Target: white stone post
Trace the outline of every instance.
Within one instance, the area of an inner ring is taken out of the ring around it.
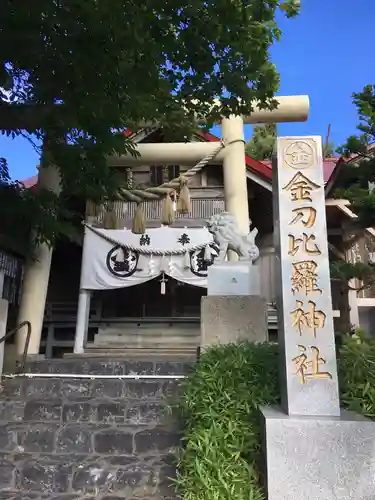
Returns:
[[[52,249],[45,244],[41,244],[36,247],[34,253],[33,258],[30,257],[25,264],[24,274],[18,319],[18,323],[25,321],[30,321],[32,330],[28,352],[29,355],[35,355],[39,354],[41,336],[51,264],[52,256]],[[52,191],[58,195],[61,189],[58,169],[53,166],[44,167],[41,165],[39,170],[38,181],[38,186]],[[16,336],[16,350],[17,356],[22,355],[24,349],[27,332],[23,327]]]
[[[359,311],[357,298],[358,298],[356,290],[350,290],[349,288],[347,297],[349,308],[349,318],[351,326],[355,328],[359,328],[360,324]],[[352,263],[357,263],[357,255],[359,254],[358,241],[345,250],[346,261]],[[347,229],[344,225],[343,229],[344,235],[344,244],[347,245],[351,235],[347,233]],[[353,279],[348,282],[350,287],[354,288],[359,284],[355,282],[357,281]]]
[[[243,120],[240,116],[233,116],[223,119],[221,124],[222,130],[222,137],[226,147],[223,162],[224,190],[226,210],[236,217],[238,225],[241,231],[248,235],[249,231],[249,213],[245,153],[245,146]],[[228,256],[229,260],[237,260],[237,255],[230,251]]]
[[[278,335],[282,350],[282,405],[285,412],[289,415],[329,416],[336,417],[340,415],[338,383],[329,264],[321,139],[318,135],[306,137],[283,137],[277,139],[277,165],[273,169],[274,232],[278,274],[281,278],[278,283],[278,314],[279,324]]]
[[[277,166],[273,167],[274,183],[274,229],[277,269],[281,279],[279,283],[278,306],[281,381],[282,408],[273,407],[263,408],[264,442],[266,460],[264,480],[267,500],[362,500],[375,498],[375,423],[361,415],[340,408],[338,380],[331,295],[321,136],[277,138]]]
[[[0,300],[2,297],[4,287],[4,283],[5,275],[3,271],[1,269],[0,272]]]
[[[80,354],[84,352],[84,348],[87,338],[87,334],[89,319],[90,308],[91,292],[87,290],[80,290],[78,302],[77,320],[75,337],[74,352]]]
[[[360,320],[358,302],[357,291],[355,290],[349,290],[348,295],[348,301],[350,310],[349,314],[351,326],[352,326],[356,329],[360,327]],[[354,285],[354,280],[349,281],[349,285]]]
[[[87,230],[85,226],[83,245],[81,264],[80,289],[79,294],[75,338],[74,349],[74,353],[83,353],[85,344],[87,339],[87,333],[89,321],[90,307],[91,295],[91,291],[83,288],[84,281],[83,278],[85,269],[86,261],[89,257],[89,251],[86,234]]]

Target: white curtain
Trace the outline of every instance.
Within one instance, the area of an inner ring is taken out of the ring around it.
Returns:
[[[177,280],[196,286],[207,287],[207,266],[211,264],[218,252],[211,235],[206,228],[176,228],[164,227],[148,229],[144,235],[135,235],[129,230],[111,230],[99,229],[86,226],[84,240],[80,289],[101,290],[129,287],[140,284],[153,279],[163,274],[167,275]]]

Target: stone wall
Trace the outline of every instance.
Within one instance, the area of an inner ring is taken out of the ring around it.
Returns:
[[[165,412],[166,398],[176,394],[177,384],[174,380],[130,380],[102,379],[89,380],[54,378],[52,373],[51,378],[19,379],[5,379],[0,404],[0,499],[33,499],[74,500],[91,498],[113,500],[135,497],[165,499],[174,497],[174,490],[168,478],[174,475],[173,453],[179,444],[180,437],[177,422]],[[32,369],[40,371],[55,370],[100,372],[107,375],[125,373],[151,373],[182,370],[182,365],[163,363],[137,363],[92,361],[91,365],[57,362],[37,362]]]

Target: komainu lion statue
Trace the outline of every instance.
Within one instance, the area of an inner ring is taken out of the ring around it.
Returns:
[[[227,212],[222,212],[222,213],[212,216],[206,223],[208,230],[213,236],[214,241],[219,247],[219,261],[224,261],[228,251],[231,250],[237,253],[240,261],[255,261],[259,256],[259,250],[255,243],[255,238],[259,231],[255,228],[246,235],[244,235],[239,229],[235,217],[231,214]]]

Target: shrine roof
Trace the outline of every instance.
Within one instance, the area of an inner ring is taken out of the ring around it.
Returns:
[[[38,179],[38,175],[35,175],[31,177],[23,180],[21,181],[25,188],[31,188],[35,186],[36,184]]]
[[[323,171],[325,185],[329,181],[332,175],[332,174],[336,167],[340,159],[341,158],[335,157],[337,158],[326,158],[323,162]],[[272,164],[271,160],[262,160],[262,163],[268,168],[270,172],[272,176]]]

